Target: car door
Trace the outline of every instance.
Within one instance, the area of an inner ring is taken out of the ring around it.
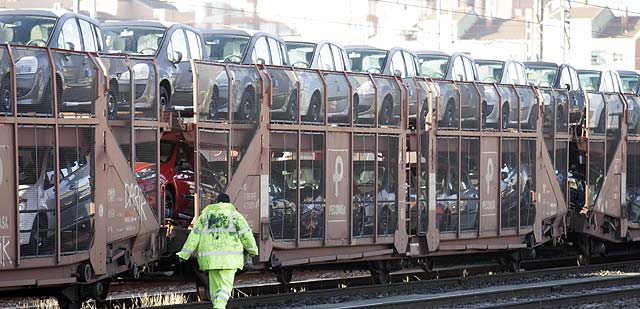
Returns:
[[[181,28],[176,28],[170,35],[170,39],[167,46],[167,58],[172,66],[172,73],[170,77],[174,90],[171,100],[171,106],[192,106],[192,71],[190,61],[189,49],[184,30]]]
[[[407,91],[409,111],[409,116],[414,116],[417,114],[419,105],[417,101],[418,99],[417,95],[416,84],[414,78],[419,75],[417,69],[416,61],[414,56],[410,53],[406,51],[402,51],[406,70],[406,76],[403,80],[406,87],[407,87]]]
[[[79,70],[77,76],[78,100],[85,102],[93,100],[94,93],[93,88],[95,78],[91,62],[88,56],[82,56],[79,60]],[[94,26],[84,19],[79,19],[80,30],[83,43],[83,50],[89,52],[98,52],[100,49],[94,28]]]
[[[273,86],[272,98],[275,105],[280,106],[287,104],[287,101],[292,93],[295,81],[290,78],[290,76],[281,70],[272,70],[273,74],[271,75]],[[275,39],[268,37],[267,40],[271,59],[270,64],[274,65],[283,66],[284,64],[283,56],[279,44]]]
[[[203,52],[202,41],[199,34],[185,28],[185,32],[187,37],[187,42],[189,50],[189,59],[203,59]],[[187,73],[184,77],[184,80],[189,82],[185,86],[184,90],[184,94],[187,98],[185,99],[191,101],[193,100],[193,74],[191,66],[191,62],[189,60],[189,68]]]
[[[62,52],[62,54],[55,52],[55,58],[58,74],[62,75],[64,85],[57,85],[58,89],[63,89],[62,98],[62,102],[58,102],[59,105],[65,102],[77,102],[78,95],[77,91],[81,78],[85,73],[82,62],[82,56]],[[78,23],[76,17],[72,17],[65,20],[58,35],[57,42],[57,48],[76,51],[82,51],[83,49]]]
[[[571,77],[571,88],[569,96],[570,101],[573,106],[584,107],[585,105],[585,97],[581,87],[577,72],[574,68],[570,67],[565,67]]]
[[[326,71],[335,71],[336,69],[334,60],[334,56],[329,43],[325,43],[320,46],[318,46],[319,50],[318,55],[318,61],[317,61],[319,69]],[[325,80],[327,87],[327,95],[328,101],[333,101],[337,100],[338,96],[338,82],[336,76],[330,72],[323,72],[323,76]]]

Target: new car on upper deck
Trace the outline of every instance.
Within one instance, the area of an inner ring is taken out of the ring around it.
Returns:
[[[461,53],[448,54],[440,51],[417,51],[421,71],[423,76],[434,79],[467,82],[478,81],[478,74],[474,59],[468,55]],[[438,101],[437,105],[438,113],[437,119],[439,126],[446,127],[457,127],[457,116],[456,109],[458,105],[458,93],[451,87],[443,87],[439,84],[439,95],[442,99]],[[466,122],[477,120],[478,105],[476,101],[471,98],[472,92],[465,92],[463,97],[460,98],[461,102],[461,107],[462,122]],[[481,116],[486,119],[491,115],[497,114],[493,105],[490,104],[496,100],[489,100],[483,107],[484,114]],[[492,117],[492,119],[498,119],[498,117]]]
[[[51,10],[0,10],[0,44],[46,47],[72,51],[102,52],[104,45],[99,24],[96,20],[82,15],[68,12]],[[52,74],[47,53],[34,50],[27,50],[18,52],[14,51],[15,63],[18,112],[34,112],[38,114],[49,114],[53,111],[52,96]],[[94,84],[95,80],[95,73],[90,62],[83,57],[57,51],[52,54],[57,91],[58,111],[65,111],[89,113],[95,98]],[[5,73],[0,81],[0,105],[5,111],[11,109],[12,103],[9,71]]]
[[[415,84],[412,79],[420,74],[417,57],[413,52],[407,49],[396,47],[386,50],[364,45],[353,45],[345,47],[346,52],[349,59],[352,72],[357,72],[389,75],[393,75],[402,79],[408,89],[409,109],[409,117],[415,117],[417,113],[417,92]],[[356,91],[359,97],[359,118],[372,117],[371,109],[373,104],[377,87],[378,98],[384,98],[379,102],[377,107],[378,119],[378,124],[393,124],[394,118],[400,114],[400,102],[394,102],[392,91],[394,87],[386,84],[374,86],[371,82],[364,82]]]
[[[515,60],[505,60],[507,61],[481,59],[483,60],[475,60],[478,72],[479,81],[518,86],[525,86],[529,85],[525,71],[525,67],[523,63]],[[520,97],[520,106],[514,102],[511,104],[504,99],[502,103],[503,110],[502,121],[502,128],[506,128],[510,125],[515,125],[518,121],[517,115],[519,110],[519,117],[521,125],[533,129],[537,118],[537,109],[535,109],[535,104],[536,100],[533,98],[524,98]],[[482,113],[486,116],[486,122],[490,124],[498,122],[498,113],[496,109]],[[495,100],[494,92],[486,92],[484,101]],[[489,104],[486,108],[492,108]]]
[[[327,71],[345,72],[350,70],[350,65],[344,48],[335,42],[325,41],[320,41],[316,43],[301,41],[287,41],[286,43],[289,57],[294,67],[299,68],[317,69]],[[327,100],[329,103],[327,113],[329,117],[349,117],[349,104],[350,91],[349,86],[344,75],[332,74],[328,72],[323,73],[327,88]],[[307,78],[301,80],[302,98],[300,103],[303,120],[307,120],[311,122],[317,122],[321,120],[324,115],[324,106],[321,93],[325,92],[323,80]],[[354,103],[357,108],[358,96],[354,93]],[[359,114],[355,113],[356,121]]]
[[[156,82],[159,87],[159,103],[166,110],[173,110],[191,114],[193,107],[193,79],[190,59],[202,59],[204,52],[202,40],[198,30],[184,24],[168,23],[153,21],[117,21],[115,22],[106,22],[102,26],[108,51],[114,53],[124,53],[137,56],[151,56],[155,58],[159,72],[159,78]],[[134,105],[136,109],[146,109],[153,108],[156,88],[151,83],[156,79],[150,78],[150,74],[155,74],[154,70],[144,63],[138,63],[132,67],[135,90]],[[111,95],[117,97],[117,104],[112,104],[111,100],[108,101],[109,115],[115,115],[122,106],[130,105],[130,75],[128,70],[121,72],[109,72],[110,76]]]
[[[568,103],[558,99],[556,115],[560,115],[564,113],[568,107],[569,111],[569,124],[578,124],[583,116],[585,111],[585,97],[575,68],[567,64],[560,64],[548,62],[524,62],[526,69],[528,81],[534,86],[558,89],[566,89],[568,93]]]
[[[286,66],[290,65],[285,43],[280,37],[269,33],[240,29],[210,29],[202,31],[206,50],[205,58],[212,61],[236,64],[258,64],[263,65]],[[260,92],[260,83],[258,75],[252,70],[242,74],[230,72],[233,83],[233,99],[232,106],[235,120],[257,120]],[[282,70],[270,70],[269,74],[272,81],[272,100],[270,109],[272,113],[284,115],[283,119],[293,121],[297,119],[298,111],[297,101],[298,97],[295,83]],[[210,118],[218,118],[221,113],[228,113],[229,100],[227,95],[229,84],[226,72],[222,72],[212,79],[208,86],[200,90],[207,99],[200,107],[200,113],[208,113]]]
[[[621,79],[617,71],[611,70],[577,70],[577,72],[582,88],[586,91],[606,93],[622,93]],[[590,120],[588,126],[599,132],[604,132],[605,128],[606,115],[605,108],[606,103],[602,100],[598,99],[590,100],[589,101],[589,114]]]

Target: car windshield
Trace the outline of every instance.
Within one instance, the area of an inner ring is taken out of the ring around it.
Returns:
[[[47,47],[48,41],[57,19],[52,17],[38,16],[14,15],[0,15],[0,43],[4,44],[21,45]]]
[[[620,75],[623,91],[626,93],[636,93],[637,90],[640,83],[640,75]]]
[[[155,55],[167,28],[140,26],[104,26],[103,29],[107,48],[109,52],[145,55]]]
[[[597,71],[578,71],[578,75],[580,82],[581,85],[584,90],[591,91],[598,91],[600,87],[600,80],[601,72]]]
[[[294,67],[309,68],[313,60],[313,56],[316,44],[310,43],[290,42],[286,43],[290,60]]]
[[[476,61],[476,63],[480,80],[486,82],[500,82],[502,75],[503,71],[504,63],[499,61]]]
[[[446,55],[418,55],[422,75],[431,78],[445,78],[450,57]]]
[[[204,35],[206,54],[209,58],[209,60],[239,63],[241,62],[247,48],[250,38],[249,36],[212,34]]]
[[[381,73],[384,67],[387,55],[387,51],[377,50],[352,50],[348,52],[348,57],[350,61],[351,65],[351,70],[354,72]]]
[[[532,85],[543,87],[553,87],[557,72],[557,67],[552,67],[537,66],[533,67],[526,67],[526,72],[528,80]]]

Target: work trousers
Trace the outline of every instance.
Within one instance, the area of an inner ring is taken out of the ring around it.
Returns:
[[[225,308],[233,290],[234,278],[237,269],[221,269],[213,270],[208,270],[210,292],[210,296],[214,309],[223,309]]]

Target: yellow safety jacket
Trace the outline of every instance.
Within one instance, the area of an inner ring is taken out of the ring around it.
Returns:
[[[244,254],[243,249],[247,250],[250,255],[258,255],[258,248],[251,229],[242,214],[238,212],[233,204],[229,203],[215,203],[207,206],[202,212],[181,251],[177,253],[180,258],[186,260],[197,250],[198,262],[201,270],[220,269],[242,269],[244,264]]]

